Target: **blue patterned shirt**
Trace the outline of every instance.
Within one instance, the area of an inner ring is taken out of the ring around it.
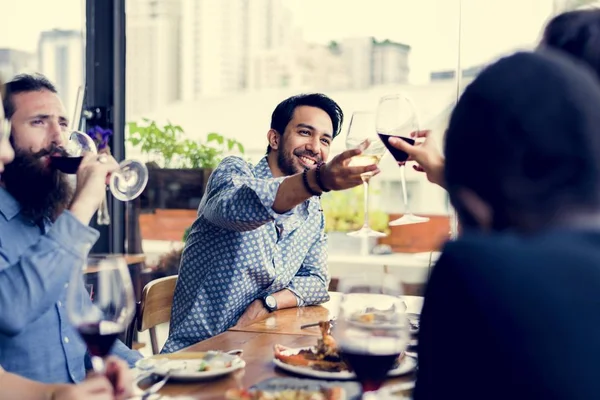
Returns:
[[[273,178],[265,156],[254,168],[239,157],[227,157],[213,172],[208,182],[205,194],[199,206],[198,216],[191,229],[183,252],[171,315],[170,334],[162,352],[172,352],[223,332],[235,324],[252,301],[287,288],[297,295],[300,305],[318,304],[328,300],[327,240],[324,230],[324,218],[318,197],[313,197],[284,214],[278,214],[272,208],[279,186],[285,177]]]
[[[63,212],[53,224],[48,223],[37,225],[30,222],[20,213],[19,203],[4,189],[0,187],[0,365],[8,371],[38,381],[49,383],[79,382],[85,378],[86,347],[69,321],[65,307],[67,288],[74,268],[80,269],[85,262],[87,254],[99,236],[97,231],[82,224],[68,211]],[[142,355],[129,349],[118,341],[112,352],[132,364]],[[90,301],[82,281],[80,289],[83,301]]]

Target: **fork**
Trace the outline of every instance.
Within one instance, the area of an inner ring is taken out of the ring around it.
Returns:
[[[164,376],[161,380],[154,384],[144,391],[141,397],[141,400],[146,400],[151,396],[159,391],[166,383],[170,377],[171,373],[170,369]]]

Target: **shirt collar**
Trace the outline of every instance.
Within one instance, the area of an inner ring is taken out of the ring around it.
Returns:
[[[267,156],[264,156],[254,168],[253,171],[256,177],[262,179],[268,179],[273,178],[273,175],[271,171],[268,163]]]
[[[10,220],[14,218],[19,213],[21,209],[20,205],[16,199],[4,188],[0,186],[0,213],[7,219],[5,220]]]

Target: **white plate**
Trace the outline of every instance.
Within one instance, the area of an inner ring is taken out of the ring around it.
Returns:
[[[207,361],[203,360],[207,353],[193,353],[177,353],[153,356],[145,359],[140,360],[136,363],[136,367],[141,370],[148,371],[160,376],[163,376],[170,372],[170,378],[175,380],[186,381],[196,381],[200,380],[211,379],[229,374],[237,370],[245,367],[246,363],[239,357],[224,353],[219,353],[214,358],[211,354],[211,358],[208,362],[210,369],[206,371],[198,371],[201,365]]]
[[[351,380],[356,378],[355,373],[347,371],[335,372],[320,371],[305,367],[291,365],[274,358],[273,360],[274,364],[285,371],[304,376],[322,379],[335,380]],[[417,360],[412,357],[404,356],[399,365],[388,372],[388,377],[396,377],[413,371],[417,365]],[[292,355],[310,348],[290,348],[282,351],[282,355]]]

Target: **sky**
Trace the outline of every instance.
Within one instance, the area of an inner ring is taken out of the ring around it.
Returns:
[[[324,43],[346,37],[373,36],[379,39],[390,39],[411,45],[411,80],[421,81],[427,78],[431,70],[455,68],[458,61],[458,49],[459,15],[461,34],[461,64],[465,67],[491,61],[497,56],[517,48],[531,46],[538,40],[541,28],[551,14],[553,0],[295,0],[282,0],[293,12],[294,24],[302,30],[304,38],[309,41]],[[54,28],[69,29],[82,29],[84,25],[84,0],[0,0],[0,9],[5,17],[0,25],[0,46],[35,51],[40,32]],[[459,1],[462,5],[459,13]]]

